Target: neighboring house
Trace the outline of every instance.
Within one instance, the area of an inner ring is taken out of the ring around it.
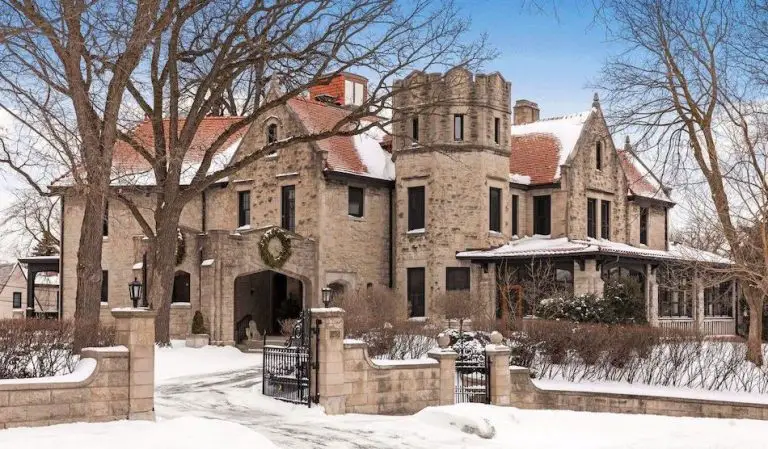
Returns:
[[[321,306],[321,290],[328,285],[336,294],[377,285],[392,288],[411,318],[440,316],[439,297],[446,290],[462,290],[478,299],[488,312],[502,317],[527,313],[515,304],[502,304],[501,298],[513,291],[518,295],[525,282],[522,265],[541,259],[556,266],[557,280],[573,293],[602,292],[604,280],[621,272],[631,275],[643,284],[651,323],[697,328],[710,333],[733,333],[735,286],[726,285],[727,305],[717,285],[718,301],[698,278],[675,290],[660,289],[656,273],[670,262],[730,263],[715,255],[668,244],[669,193],[628,148],[617,150],[609,133],[597,98],[587,112],[556,119],[540,120],[537,104],[522,99],[511,108],[510,85],[500,74],[480,75],[456,68],[441,76],[416,72],[397,84],[430,80],[419,94],[455,100],[422,116],[398,116],[391,141],[377,132],[304,144],[265,157],[210,188],[183,210],[180,235],[186,249],[177,266],[171,309],[171,337],[184,337],[189,331],[193,311],[201,310],[214,342],[228,344],[240,341],[251,318],[262,332],[278,333],[281,319],[293,317],[303,308]],[[223,165],[272,139],[330,128],[347,114],[346,104],[359,104],[366,94],[366,79],[348,73],[293,100],[230,141],[214,160]],[[127,283],[142,278],[146,240],[128,209],[110,202],[104,228],[102,309],[129,305]],[[84,200],[59,187],[63,200],[61,287],[64,317],[74,314],[77,254]],[[116,186],[134,198],[151,206],[147,168],[129,146],[119,144],[115,151]],[[265,248],[275,257],[281,248],[273,229],[284,229],[291,241],[291,257],[279,268],[269,265],[259,250]],[[206,118],[193,146],[212,141],[235,119],[214,117]],[[420,100],[406,92],[393,98],[397,112]],[[151,142],[150,123],[144,122],[133,131],[136,139]],[[199,164],[200,152],[190,151],[186,162],[192,168]],[[500,286],[499,278],[516,276],[518,284]]]
[[[18,262],[0,264],[0,319],[7,318],[16,318],[23,317],[26,309],[27,281],[26,276],[21,266]]]

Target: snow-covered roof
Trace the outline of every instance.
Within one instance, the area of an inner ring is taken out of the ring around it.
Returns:
[[[619,160],[628,182],[629,194],[638,197],[642,197],[671,203],[673,202],[662,183],[640,159],[635,153],[628,149],[618,151]]]
[[[716,264],[731,264],[731,260],[719,255],[678,244],[671,244],[668,251],[651,249],[603,239],[570,239],[566,237],[552,238],[547,235],[535,235],[515,240],[496,248],[459,252],[456,258],[469,259],[524,258],[544,256],[599,254],[613,255],[665,260],[675,260]]]
[[[566,164],[573,151],[587,121],[595,110],[593,108],[587,111],[560,117],[542,119],[531,123],[511,126],[511,142],[510,173],[529,176],[534,184],[549,183],[557,181],[560,177],[560,166]]]

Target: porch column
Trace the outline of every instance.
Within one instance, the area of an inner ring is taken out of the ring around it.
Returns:
[[[694,315],[695,323],[695,329],[703,334],[705,330],[704,325],[704,290],[702,281],[697,273],[694,279],[693,286],[694,289],[693,296],[695,303],[695,317]]]
[[[646,293],[647,308],[648,314],[648,319],[650,326],[659,327],[658,292],[658,284],[656,274],[656,270],[649,264],[646,269],[646,282],[647,286]]]

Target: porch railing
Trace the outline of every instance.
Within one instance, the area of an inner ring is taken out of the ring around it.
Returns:
[[[728,317],[705,317],[703,324],[703,334],[713,336],[736,335],[736,330],[735,319]],[[659,326],[662,328],[694,332],[698,330],[696,321],[692,318],[659,318]]]

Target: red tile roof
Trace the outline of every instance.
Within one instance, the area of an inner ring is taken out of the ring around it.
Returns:
[[[627,179],[630,193],[638,196],[670,202],[672,201],[664,190],[661,183],[640,161],[634,153],[625,149],[617,152],[623,170]]]
[[[558,167],[560,148],[559,140],[551,134],[528,134],[530,135],[511,136],[511,152],[509,162],[510,173],[523,175],[531,178],[530,185],[554,183]]]
[[[231,125],[241,120],[243,117],[206,117],[201,121],[196,134],[192,141],[191,145],[185,156],[185,161],[191,163],[200,162],[209,146]],[[134,150],[134,148],[124,141],[118,141],[115,146],[113,164],[116,168],[125,169],[148,168],[148,162]],[[144,120],[136,126],[132,134],[143,146],[153,152],[154,146],[154,137],[151,120]],[[217,152],[223,151],[238,139],[244,136],[248,128],[247,125],[233,135],[219,148]],[[169,130],[170,119],[164,119],[164,125],[165,133]],[[179,119],[179,128],[183,127],[185,120]]]

